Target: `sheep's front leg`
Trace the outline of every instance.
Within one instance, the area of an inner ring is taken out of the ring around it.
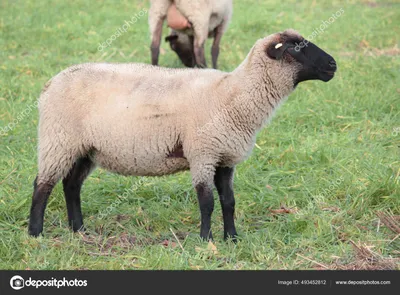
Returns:
[[[226,167],[218,167],[215,174],[214,181],[216,187],[219,195],[222,210],[223,214],[224,226],[224,239],[231,237],[233,241],[236,241],[237,234],[234,222],[235,201],[234,197],[233,186],[234,168]]]
[[[200,237],[206,240],[213,240],[212,234],[211,227],[211,218],[214,208],[214,199],[213,195],[212,186],[208,185],[204,183],[199,183],[195,188],[197,193],[198,199],[201,215],[201,224]]]
[[[201,215],[201,224],[200,237],[206,240],[212,240],[211,221],[211,216],[213,212],[214,208],[213,184],[213,180],[215,172],[215,165],[208,162],[203,162],[192,164],[190,169],[191,171],[193,181],[193,185],[197,193],[198,199]]]
[[[151,26],[151,35],[152,39],[151,46],[151,57],[152,65],[158,65],[159,55],[160,51],[160,47],[162,32],[162,27],[164,20],[163,16],[154,21],[154,25]]]

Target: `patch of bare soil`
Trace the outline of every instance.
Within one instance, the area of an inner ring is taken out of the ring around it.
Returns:
[[[125,232],[117,236],[108,236],[101,234],[90,233],[90,234],[80,232],[79,234],[83,243],[87,245],[93,246],[92,251],[87,253],[91,255],[102,256],[117,256],[121,254],[121,251],[126,252],[135,247],[154,245],[159,244],[165,247],[170,247],[174,248],[178,245],[175,241],[167,239],[159,238],[149,238],[138,237]],[[174,239],[180,239],[184,240],[188,236],[189,232],[176,232]]]
[[[386,227],[392,231],[396,234],[400,235],[400,216],[396,216],[383,212],[377,212],[376,214],[378,217],[381,223],[383,223],[385,227]]]
[[[369,246],[365,244],[358,243],[358,244],[350,240],[350,242],[353,247],[354,253],[354,257],[353,261],[347,262],[340,261],[340,257],[337,257],[337,260],[333,263],[329,265],[324,264],[308,259],[308,260],[313,262],[315,266],[314,269],[325,270],[395,270],[400,269],[400,258],[388,258],[382,257],[379,253],[372,251],[373,246]]]
[[[107,236],[91,234],[80,233],[81,239],[84,244],[93,246],[95,249],[95,251],[87,253],[91,255],[106,256],[111,256],[118,255],[121,251],[129,251],[132,247],[137,246],[153,245],[160,242],[150,238],[139,238],[133,235],[127,233],[123,233],[117,236]]]
[[[382,257],[379,253],[372,251],[373,246],[368,246],[365,244],[357,243],[350,241],[353,247],[355,253],[355,257],[354,261],[346,264],[342,264],[338,262],[334,263],[332,269],[345,270],[393,270],[397,269],[400,265],[400,259],[396,258],[388,258]]]
[[[281,207],[278,209],[269,209],[269,211],[273,214],[292,214],[297,213],[298,209],[296,208],[288,208],[284,205],[281,204]]]
[[[81,233],[82,242],[88,245],[92,245],[98,249],[99,253],[107,254],[115,247],[122,249],[129,249],[137,243],[137,237],[124,233],[119,236],[106,237],[99,235],[94,235],[92,234],[88,235]]]

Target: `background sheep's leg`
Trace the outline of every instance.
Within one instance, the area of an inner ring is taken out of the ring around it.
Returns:
[[[235,242],[236,240],[237,234],[234,223],[235,199],[234,200],[233,184],[234,168],[226,167],[217,167],[214,179],[215,185],[217,189],[219,196],[222,210],[223,214],[224,226],[224,239],[231,237]]]
[[[195,186],[196,189],[200,208],[201,214],[201,224],[200,237],[206,240],[213,240],[212,234],[211,227],[211,216],[213,212],[214,208],[214,198],[212,188],[213,187],[204,183],[201,183]]]
[[[64,191],[68,214],[68,219],[70,227],[72,227],[73,231],[83,230],[83,219],[81,209],[81,204],[80,195],[82,184],[86,177],[87,177],[94,166],[93,162],[87,157],[78,160],[68,174],[63,180],[63,185]]]
[[[204,27],[206,28],[194,28],[194,52],[196,64],[198,67],[203,68],[207,67],[206,62],[205,56],[204,49],[205,42],[208,35],[208,27]]]
[[[44,214],[48,199],[55,184],[47,183],[43,183],[37,184],[37,177],[34,183],[34,193],[33,193],[31,209],[30,214],[30,218],[28,230],[28,233],[33,236],[38,236],[43,230],[43,226]]]
[[[214,69],[217,69],[217,61],[219,54],[219,47],[220,43],[224,30],[224,24],[222,24],[215,28],[214,33],[214,37],[213,44],[211,49],[211,53],[213,66]]]
[[[205,68],[207,67],[205,58],[204,49],[204,43],[200,45],[194,45],[194,51],[196,63],[197,66],[201,68]]]
[[[152,38],[151,47],[151,55],[152,65],[158,65],[158,61],[159,57],[160,47],[162,32],[162,27],[164,20],[164,18],[158,18],[155,23],[154,27],[151,27],[151,34]]]

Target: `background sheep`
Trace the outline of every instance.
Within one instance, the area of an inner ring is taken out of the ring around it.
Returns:
[[[181,61],[185,66],[190,67],[195,67],[196,63],[194,52],[194,37],[180,32],[175,30],[171,30],[170,35],[165,38],[166,41],[169,42],[171,49],[176,52]]]
[[[211,238],[211,215],[214,209],[213,188],[215,184],[220,197],[224,221],[224,238],[237,236],[233,218],[235,203],[233,192],[233,177],[234,167],[249,155],[254,145],[256,134],[278,106],[294,89],[299,82],[312,79],[328,81],[333,77],[336,67],[335,59],[311,43],[297,51],[296,46],[305,40],[293,29],[258,40],[246,58],[238,68],[230,73],[213,70],[188,69],[184,70],[160,68],[142,64],[84,64],[71,67],[54,77],[44,89],[40,103],[39,142],[39,171],[34,187],[29,228],[29,234],[36,236],[42,232],[45,207],[52,189],[59,179],[63,178],[64,191],[67,204],[69,223],[75,231],[83,227],[80,203],[80,189],[84,180],[96,164],[109,170],[125,175],[140,175],[144,176],[163,175],[190,169],[194,186],[197,192],[201,214],[201,238]]]
[[[200,67],[206,67],[206,63],[204,51],[204,45],[207,37],[213,37],[214,39],[211,51],[213,67],[217,69],[217,61],[219,53],[219,45],[223,34],[227,27],[231,17],[232,11],[232,0],[195,0],[191,1],[185,0],[152,0],[149,15],[149,21],[151,37],[151,57],[153,65],[158,65],[159,50],[161,40],[163,23],[166,18],[169,26],[173,29],[171,33],[166,39],[170,44],[172,49],[176,52],[183,63],[187,66],[192,67],[196,65]],[[175,19],[180,18],[180,20]]]

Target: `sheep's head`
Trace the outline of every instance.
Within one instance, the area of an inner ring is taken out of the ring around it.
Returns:
[[[173,51],[175,51],[178,56],[184,65],[188,67],[194,67],[196,63],[195,64],[195,59],[193,41],[193,37],[182,34],[176,32],[172,32],[170,35],[165,38],[165,41],[170,43],[170,46]]]
[[[331,56],[311,42],[305,39],[294,30],[288,30],[270,36],[265,39],[265,47],[267,56],[273,61],[285,67],[289,66],[293,71],[294,85],[307,80],[321,80],[326,82],[332,79],[337,69],[336,63],[332,56]]]

